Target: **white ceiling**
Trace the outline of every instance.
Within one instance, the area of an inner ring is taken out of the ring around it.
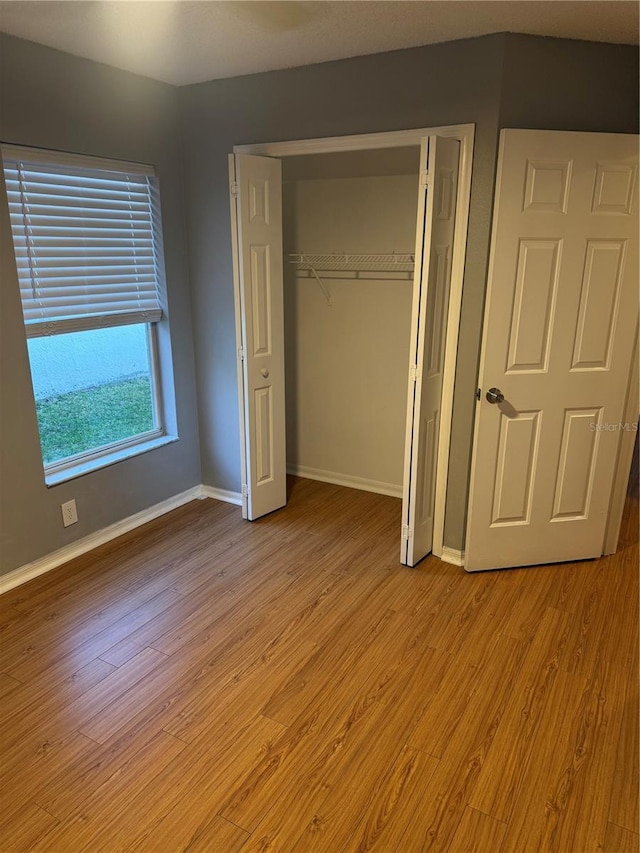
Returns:
[[[0,31],[176,85],[289,67],[505,31],[618,43],[638,44],[638,3],[613,0],[485,0],[476,3],[465,0],[354,0],[303,0],[267,0],[222,2],[215,0],[66,0],[0,0]]]

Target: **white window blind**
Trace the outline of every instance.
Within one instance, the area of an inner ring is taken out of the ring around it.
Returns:
[[[21,296],[27,334],[31,337],[126,324],[154,322],[162,318],[159,290],[162,268],[157,185],[153,167],[2,145],[2,153]]]

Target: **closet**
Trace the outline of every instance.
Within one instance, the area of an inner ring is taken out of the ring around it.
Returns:
[[[416,223],[419,189],[420,147],[409,147],[296,156],[282,158],[286,431],[287,471],[301,476],[397,496],[402,494]]]
[[[243,146],[229,157],[241,457],[243,517],[254,520],[286,505],[286,470],[308,477],[402,497],[401,562],[412,566],[435,545],[441,546],[457,335],[469,195],[473,127],[364,136]]]

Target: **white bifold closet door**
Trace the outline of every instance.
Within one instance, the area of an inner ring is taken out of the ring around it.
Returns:
[[[242,390],[240,404],[242,443],[242,477],[243,517],[253,520],[286,505],[286,457],[282,221],[281,163],[279,159],[240,154],[230,157],[232,224],[237,322],[240,327],[239,370]]]
[[[432,550],[436,481],[436,469],[443,377],[446,322],[449,302],[459,160],[459,141],[430,135],[421,155],[421,192],[418,211],[411,332],[411,359],[409,369],[407,420],[403,488],[401,562],[412,567]]]

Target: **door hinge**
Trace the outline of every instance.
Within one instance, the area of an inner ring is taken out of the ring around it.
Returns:
[[[236,196],[238,195],[238,185],[237,181],[231,181],[230,185],[230,189],[231,195],[235,197]]]
[[[403,525],[402,528],[402,539],[407,541],[411,538],[412,534],[412,532],[411,528],[407,525]]]
[[[237,356],[239,360],[244,361],[245,357],[245,352],[244,347],[240,346],[237,350]]]
[[[430,185],[431,181],[431,176],[428,170],[420,173],[420,186],[426,189]]]
[[[247,484],[242,484],[241,489],[241,494],[242,498],[247,498],[249,495],[249,488]]]
[[[409,375],[410,381],[416,382],[418,379],[420,374],[418,366],[414,366],[410,368]]]

